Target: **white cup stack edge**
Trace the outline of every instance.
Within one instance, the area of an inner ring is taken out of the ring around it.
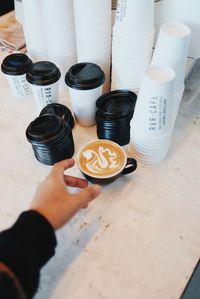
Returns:
[[[142,82],[137,101],[133,118],[131,122],[131,136],[130,149],[139,161],[144,164],[149,163],[155,164],[160,162],[166,156],[169,149],[171,137],[173,120],[173,100],[172,102],[174,88],[175,74],[174,70],[167,66],[150,65],[146,71]]]
[[[186,69],[187,57],[188,55],[191,31],[189,27],[182,23],[178,23],[174,22],[175,23],[167,23],[162,26],[159,34],[151,63],[159,65],[167,65],[171,67],[175,70],[176,76],[175,84],[174,89],[174,94],[179,93],[182,89],[184,84],[184,80]]]
[[[146,35],[150,32],[154,30],[154,0],[142,0],[138,1],[132,0],[119,0],[118,2],[117,11],[114,28],[114,30],[119,30],[119,31],[124,33],[125,34],[130,34],[136,36],[134,37],[139,37],[142,35]]]
[[[23,29],[27,48],[27,52],[30,57],[31,57],[33,61],[42,60],[48,59],[47,49],[45,41],[45,37],[42,24],[42,19],[40,5],[40,1],[38,0],[23,0],[23,13],[24,17],[23,24]]]
[[[75,26],[76,30],[77,52],[78,62],[89,62],[97,64],[102,68],[106,76],[106,80],[103,87],[103,93],[104,93],[110,90],[110,62],[111,48],[111,24],[112,20],[111,9],[111,0],[92,0],[74,0]]]

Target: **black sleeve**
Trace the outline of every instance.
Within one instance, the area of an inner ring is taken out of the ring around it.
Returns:
[[[17,277],[28,298],[31,298],[37,290],[39,282],[39,274],[40,270],[55,253],[56,241],[55,234],[53,228],[45,217],[34,211],[28,211],[21,214],[14,225],[9,229],[0,233],[0,262],[4,263]]]

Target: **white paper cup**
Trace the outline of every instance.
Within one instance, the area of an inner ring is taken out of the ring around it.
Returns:
[[[145,73],[144,77],[139,93],[136,105],[134,116],[131,122],[131,127],[133,127],[130,132],[135,132],[135,134],[150,137],[157,137],[161,136],[170,132],[172,128],[172,116],[173,106],[172,101],[173,95],[175,74],[174,70],[169,67],[154,66],[150,66]]]
[[[32,88],[36,103],[38,111],[39,112],[47,105],[49,104],[58,102],[58,86],[59,88],[58,82],[55,82],[54,84],[42,86],[32,85]]]
[[[26,79],[26,74],[31,66],[32,62],[27,55],[19,53],[15,53],[15,54],[8,55],[3,61],[1,65],[1,69],[2,71],[5,75],[8,81],[8,82],[13,94],[18,98],[24,97],[29,95],[31,92],[29,85]]]
[[[66,58],[72,56],[76,56],[76,39],[74,18],[73,5],[73,1],[69,0],[61,0],[57,1],[51,0],[42,0],[41,3],[41,7],[43,19],[43,25],[45,29],[45,37],[48,50],[49,59],[54,56],[59,57],[64,57]]]
[[[39,0],[23,0],[23,29],[26,43],[27,51],[27,52],[34,61],[37,61],[41,59],[47,59],[47,50],[43,28],[42,21],[41,9]]]
[[[112,89],[114,89],[113,85],[113,81],[115,86],[115,87],[119,89],[124,88],[134,90],[138,90],[140,86],[144,73],[150,62],[152,54],[153,38],[153,31],[149,35],[144,38],[135,39],[132,43],[126,39],[123,40],[123,38],[119,39],[117,38],[117,34],[113,36],[112,55]]]
[[[23,25],[26,30],[31,33],[35,33],[39,34],[40,32],[43,36],[42,30],[43,30],[41,23],[42,15],[41,16],[40,0],[23,0],[22,4],[23,8]]]
[[[41,60],[47,60],[48,56],[46,45],[46,44],[44,41],[44,36],[40,33],[34,33],[24,30],[24,33],[26,42],[27,52],[28,54],[34,62]]]
[[[9,85],[15,97],[16,96],[18,98],[24,97],[29,95],[30,93],[31,95],[31,91],[28,84],[26,79],[26,75],[13,76],[7,75],[6,75]]]
[[[175,94],[181,91],[184,83],[184,79],[186,67],[188,53],[191,31],[189,27],[181,23],[167,23],[161,27],[155,50],[153,56],[152,60],[152,64],[161,65],[167,65],[174,69],[176,76],[174,90]]]
[[[132,155],[134,157],[138,160],[137,161],[143,164],[148,164],[150,165],[157,164],[163,161],[166,157],[168,153],[169,149],[170,148],[167,148],[163,151],[158,154],[152,155],[147,153],[147,154],[141,152],[136,150],[134,147],[134,146],[131,145],[129,151]]]
[[[105,81],[105,75],[101,68],[97,65],[92,63],[78,63],[70,68],[65,77],[65,81],[68,86],[73,110],[77,121],[79,125],[84,126],[91,126],[95,124],[96,100],[102,95],[102,91],[103,85]]]
[[[41,62],[34,63],[27,74],[26,77],[27,80],[31,85],[35,98],[38,111],[39,112],[48,104],[59,101],[58,100],[58,82],[61,76],[60,70],[57,67],[54,63],[46,61],[39,61]]]
[[[82,126],[86,127],[95,125],[96,101],[102,94],[102,86],[99,87],[94,89],[88,90],[79,90],[73,89],[69,87],[70,96],[73,110],[75,115],[76,120],[79,125]]]
[[[74,0],[74,8],[75,22],[76,32],[77,50],[78,62],[88,61],[95,63],[99,60],[103,60],[105,61],[110,54],[111,50],[111,0],[100,0],[102,1],[94,0]]]
[[[129,0],[123,1],[125,0],[119,0],[118,3],[116,18],[114,27],[118,28],[126,34],[130,33],[136,35],[134,36],[139,36],[147,34],[153,30],[154,24],[153,26],[154,20],[154,0],[143,0],[137,1]]]

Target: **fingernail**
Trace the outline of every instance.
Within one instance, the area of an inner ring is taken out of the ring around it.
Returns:
[[[94,185],[93,187],[95,192],[98,197],[99,193],[100,195],[102,191],[102,188],[98,185]]]

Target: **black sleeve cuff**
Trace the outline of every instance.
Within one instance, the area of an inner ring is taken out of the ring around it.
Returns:
[[[17,277],[29,298],[32,297],[38,287],[39,279],[39,271],[54,254],[56,245],[56,237],[53,228],[47,220],[47,219],[40,214],[34,211],[28,211],[21,214],[14,225],[9,229],[0,234],[0,260],[10,268]]]

